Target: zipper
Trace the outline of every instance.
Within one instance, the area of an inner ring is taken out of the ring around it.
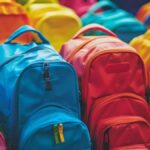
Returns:
[[[84,78],[81,79],[81,85],[83,88],[83,100],[87,99],[88,95],[87,92],[88,94],[87,87],[87,83],[89,76],[89,70],[91,69],[89,69],[92,63],[97,57],[97,56],[105,54],[109,54],[110,52],[113,53],[131,53],[136,55],[142,60],[142,59],[139,55],[138,56],[136,51],[135,53],[132,49],[127,51],[128,50],[122,49],[114,50],[114,48],[112,49],[108,49],[102,52],[98,52],[89,59],[85,67],[83,75]],[[143,65],[144,71],[146,77],[145,81],[145,85],[146,87],[148,83],[147,82],[147,75],[146,70],[144,66],[144,62],[143,61],[141,61]],[[121,51],[118,51],[119,50]]]
[[[106,42],[106,38],[103,38],[103,40],[101,39],[97,39],[92,42],[88,43],[86,46],[91,48],[88,49],[92,49],[97,47],[95,45],[97,44],[102,45],[106,44],[105,45],[109,43],[110,44],[118,44],[119,43],[120,45],[120,41],[119,40],[114,38],[113,40],[111,39],[112,40],[107,40]],[[85,48],[86,48],[86,47],[85,46]]]
[[[87,44],[97,39],[99,39],[99,37],[95,37],[91,38],[84,42],[80,45],[78,46],[74,49],[72,51],[66,58],[67,61],[70,62],[72,61],[72,59],[79,50],[80,52],[81,47],[82,48]]]
[[[67,56],[66,60],[69,62],[71,62],[73,58],[81,49],[82,48],[86,45],[90,43],[95,46],[95,44],[104,43],[104,39],[102,42],[102,39],[108,38],[105,36],[101,36],[101,38],[98,36],[96,37],[91,38],[84,42],[80,45],[78,46],[74,49],[72,51],[69,56]],[[117,41],[115,42],[119,41],[116,37],[110,37],[114,39],[114,41]],[[107,43],[106,41],[105,43]]]
[[[133,116],[135,117],[123,116],[125,117],[121,116],[123,117],[119,117],[109,118],[102,121],[105,122],[106,127],[105,125],[101,130],[101,132],[98,131],[100,131],[98,127],[97,130],[96,134],[94,138],[96,140],[97,137],[101,142],[102,139],[103,143],[103,147],[105,142],[105,144],[107,144],[108,149],[109,147],[110,146],[108,140],[109,142],[109,138],[106,142],[105,140],[103,136],[103,135],[108,134],[110,133],[108,133],[112,127],[119,125],[132,123],[136,123],[140,122],[145,124],[150,127],[150,125],[148,121],[141,117]]]
[[[50,91],[51,89],[50,76],[49,70],[49,66],[48,62],[45,62],[44,65],[44,70],[43,77],[45,81],[45,90]]]

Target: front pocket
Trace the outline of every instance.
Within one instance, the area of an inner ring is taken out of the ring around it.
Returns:
[[[52,114],[48,115],[48,114],[42,117],[34,119],[33,121],[31,120],[24,129],[22,133],[21,138],[19,145],[19,150],[26,150],[30,149],[34,150],[40,149],[47,150],[51,149],[54,150],[70,150],[68,149],[75,150],[90,150],[91,145],[87,127],[79,120],[65,113],[61,112],[55,112]]]
[[[89,125],[90,131],[92,138],[95,131],[97,124],[98,121],[106,118],[120,116],[140,116],[144,118],[150,122],[150,112],[149,107],[146,101],[141,97],[135,94],[129,93],[123,93],[119,94],[116,94],[112,95],[102,98],[97,99],[94,103],[91,109],[91,111],[89,117],[88,125]]]
[[[14,111],[16,116],[14,116],[15,123],[13,124],[18,124],[20,129],[28,119],[35,112],[39,109],[43,107],[50,106],[55,106],[70,111],[70,113],[75,114],[76,118],[80,116],[80,111],[79,113],[80,107],[78,97],[78,92],[76,79],[69,66],[64,63],[54,62],[49,62],[48,64],[44,62],[40,62],[31,65],[26,68],[22,73],[18,79],[18,81],[16,87],[16,95],[14,103]],[[63,87],[67,84],[67,89]],[[65,74],[66,74],[70,77],[68,79]],[[29,85],[28,87],[26,86]]]
[[[101,149],[101,150],[105,149],[109,149],[112,147],[119,147],[123,145],[133,145],[138,143],[140,144],[144,144],[149,142],[150,140],[150,124],[143,118],[135,116],[122,116],[118,117],[110,118],[103,120],[99,121],[96,131],[95,140],[97,148],[97,150]]]

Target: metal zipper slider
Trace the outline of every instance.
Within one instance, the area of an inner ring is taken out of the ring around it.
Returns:
[[[62,123],[61,122],[58,126],[59,138],[61,143],[64,143],[65,141],[64,136],[64,132],[63,134],[64,130],[64,127]]]
[[[44,72],[43,77],[45,81],[45,89],[48,91],[52,90],[51,89],[50,76],[49,69],[48,65],[49,67],[48,62],[45,62],[44,65]]]

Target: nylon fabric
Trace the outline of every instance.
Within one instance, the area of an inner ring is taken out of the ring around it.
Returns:
[[[77,73],[79,79],[82,99],[82,114],[84,122],[88,125],[92,141],[93,141],[93,150],[102,150],[111,149],[119,147],[123,147],[141,144],[149,149],[150,135],[149,137],[150,127],[150,109],[148,104],[146,100],[146,88],[148,84],[148,80],[146,70],[142,59],[135,49],[131,47],[126,43],[120,40],[109,30],[103,27],[96,24],[92,24],[82,28],[74,37],[65,44],[63,46],[60,53],[66,60],[72,64]],[[95,38],[96,35],[92,36],[80,36],[80,33],[85,33],[89,31],[93,32],[96,30],[108,34],[104,36],[98,36]],[[128,137],[132,137],[131,139]]]
[[[66,7],[56,3],[51,4],[49,3],[34,3],[26,6],[29,13],[32,19],[32,23],[34,27],[43,33],[49,40],[55,48],[58,52],[63,44],[73,36],[81,27],[81,23],[80,19],[75,13],[72,9]],[[62,25],[63,23],[63,27]]]
[[[13,1],[0,1],[0,19],[1,17],[0,26],[0,43],[3,43],[16,29],[23,25],[31,24],[30,23],[29,18],[26,11],[21,5],[16,3]],[[17,42],[21,42],[23,43],[30,42],[32,39],[30,34],[24,34],[26,35],[22,35],[19,39],[18,37]]]
[[[45,150],[52,149],[58,150],[59,149],[69,149],[71,144],[75,144],[74,149],[89,150],[91,149],[91,144],[88,130],[84,123],[80,119],[80,113],[79,92],[77,78],[72,66],[62,59],[62,58],[54,49],[47,40],[40,32],[29,26],[23,26],[16,31],[6,40],[4,44],[0,45],[0,49],[3,57],[0,64],[0,72],[2,76],[0,83],[1,92],[0,93],[1,99],[0,104],[0,122],[7,140],[10,148],[19,150],[28,149],[44,148]],[[30,43],[24,45],[17,43],[13,43],[13,40],[19,36],[27,32],[36,34],[41,42],[39,43],[33,41]],[[64,136],[64,143],[55,143],[57,134],[62,137]],[[63,132],[60,131],[60,124]],[[78,132],[81,133],[72,137]],[[5,87],[9,84],[8,88]],[[80,139],[84,139],[84,142]],[[54,126],[55,130],[53,131]]]
[[[110,0],[106,1],[102,1],[98,2],[92,6],[89,10],[82,18],[83,27],[91,23],[96,23],[104,26],[112,31],[117,34],[118,37],[122,40],[126,42],[130,42],[130,40],[139,35],[143,34],[146,30],[147,29],[145,25],[144,25],[135,18],[129,13],[123,10],[118,7],[113,3]],[[95,31],[91,32],[87,32],[86,35],[102,35],[103,33],[98,31]]]

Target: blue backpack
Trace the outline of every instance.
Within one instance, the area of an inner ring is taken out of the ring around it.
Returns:
[[[13,33],[4,44],[0,45],[0,72],[1,76],[0,85],[0,120],[1,126],[4,130],[4,133],[7,139],[10,149],[29,150],[36,150],[40,149],[47,150],[91,150],[91,145],[88,130],[84,123],[80,119],[80,114],[79,93],[77,77],[71,65],[66,62],[62,58],[53,48],[41,33],[28,26],[23,26]],[[26,32],[33,32],[37,34],[42,41],[42,43],[33,42],[29,44],[23,45],[16,43],[12,43],[13,40]]]
[[[144,33],[146,30],[146,26],[144,25],[140,22],[137,19],[127,12],[119,8],[113,3],[109,0],[102,0],[91,7],[87,13],[82,18],[83,27],[84,26],[92,23],[96,23],[102,25],[116,33],[119,38],[126,42],[130,42],[133,38]],[[97,34],[98,35],[102,35],[102,33],[100,32],[96,32],[92,33],[90,32],[86,35],[93,35]]]

